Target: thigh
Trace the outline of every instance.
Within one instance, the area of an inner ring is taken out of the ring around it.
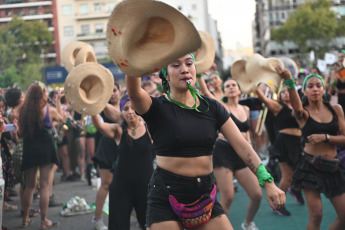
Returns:
[[[303,189],[303,191],[306,201],[308,207],[309,215],[312,216],[318,215],[322,215],[322,202],[321,198],[320,193],[315,190],[309,189]]]
[[[113,173],[111,172],[109,171],[111,170],[105,169],[100,169],[99,172],[100,172],[101,182],[103,184],[110,185],[112,181],[113,177]]]
[[[25,177],[25,186],[30,188],[34,188],[36,186],[37,182],[37,167],[33,167],[35,168],[29,168],[24,171]]]
[[[344,220],[345,218],[345,193],[342,194],[331,198],[330,199],[330,200],[332,204],[335,209],[339,219]]]
[[[293,173],[293,169],[288,163],[284,162],[279,162],[279,166],[281,170],[282,174],[282,176],[291,177],[292,179]]]
[[[93,137],[88,137],[90,138],[86,138],[85,143],[86,141],[86,145],[87,153],[93,155],[95,150],[95,138]],[[91,157],[93,156],[88,156]]]
[[[248,167],[238,170],[235,173],[235,177],[236,177],[238,181],[245,190],[249,196],[249,197],[253,197],[257,194],[262,195],[262,191],[257,178],[251,171]]]
[[[48,165],[39,166],[40,174],[40,187],[49,186],[50,180],[51,177],[50,177],[52,169],[52,164],[46,164]]]
[[[206,223],[194,229],[201,230],[207,230],[211,229],[224,230],[233,230],[233,228],[228,218],[225,214],[222,214],[222,215],[212,218]]]
[[[169,230],[182,230],[184,229],[181,223],[177,221],[164,221],[162,222],[150,224],[152,225],[146,229],[151,230],[160,230],[164,229]]]
[[[217,188],[219,189],[221,193],[225,193],[233,197],[234,195],[233,173],[230,169],[224,167],[218,167],[214,169],[214,173],[216,181]]]

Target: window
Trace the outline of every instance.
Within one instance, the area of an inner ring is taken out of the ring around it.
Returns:
[[[112,2],[111,2],[107,4],[107,12],[110,13],[112,12],[115,7],[116,3]]]
[[[95,33],[103,33],[103,24],[95,24]]]
[[[274,21],[273,16],[273,14],[271,12],[269,15],[270,21]]]
[[[81,31],[82,35],[86,35],[90,34],[90,26],[88,25],[82,25],[81,27]]]
[[[102,4],[100,3],[95,3],[94,6],[94,12],[101,12],[102,10]]]
[[[278,22],[279,18],[279,13],[276,13],[276,19]]]
[[[73,36],[74,35],[74,31],[73,26],[65,26],[64,29],[64,36],[67,36],[65,37],[69,36]]]
[[[281,18],[284,19],[285,17],[285,15],[283,11],[281,14]]]
[[[71,15],[72,13],[72,5],[65,5],[63,6],[62,7],[62,11],[63,15]]]
[[[86,4],[81,4],[79,8],[80,12],[80,14],[88,14],[88,5]]]

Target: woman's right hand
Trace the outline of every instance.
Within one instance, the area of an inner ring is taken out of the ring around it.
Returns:
[[[286,200],[285,192],[284,192],[276,186],[274,182],[268,182],[268,180],[265,184],[265,190],[266,196],[270,206],[274,209],[278,209],[285,204]]]
[[[285,80],[288,79],[292,79],[292,76],[289,70],[285,68],[283,68],[280,66],[276,66],[275,69],[281,78]]]

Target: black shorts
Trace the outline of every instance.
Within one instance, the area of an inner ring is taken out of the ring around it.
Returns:
[[[157,166],[157,167],[152,176],[148,188],[147,206],[146,217],[146,224],[148,228],[151,224],[166,221],[180,221],[178,217],[171,208],[167,191],[160,186],[161,183],[157,182],[157,177],[160,178],[171,194],[181,203],[187,204],[192,203],[199,199],[204,194],[211,192],[215,183],[214,173],[205,176],[195,177],[189,177],[181,176],[165,170]],[[225,213],[217,199],[212,210],[211,218],[219,216]]]
[[[305,189],[310,189],[318,191],[319,193],[323,193],[327,198],[331,198],[338,195],[345,193],[345,176],[341,170],[339,169],[333,173],[329,172],[323,172],[319,170],[309,163],[304,156],[302,156],[296,167],[294,172],[292,186],[296,188]]]
[[[61,143],[57,143],[57,146],[60,147],[68,144],[68,140],[66,135],[65,134]]]
[[[245,163],[243,161],[237,154],[230,144],[226,141],[219,139],[218,138],[214,146],[213,153],[213,168],[224,167],[229,169],[233,172],[247,167]]]
[[[96,134],[94,132],[93,134],[86,132],[86,133],[85,137],[88,138],[95,138]]]
[[[290,166],[294,169],[301,156],[302,150],[301,141],[301,137],[299,136],[290,135],[281,133],[279,133],[276,138],[274,145],[273,152],[273,157],[276,157],[279,161],[280,162],[285,162]]]

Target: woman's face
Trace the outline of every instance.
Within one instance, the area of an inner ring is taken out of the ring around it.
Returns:
[[[310,77],[307,81],[305,87],[305,94],[308,98],[308,100],[313,101],[315,101],[322,100],[322,99],[324,92],[324,88],[322,82],[319,78],[315,77]]]
[[[344,68],[343,64],[343,61],[345,57],[345,53],[341,52],[340,52],[338,56],[338,62],[342,68],[343,66]]]
[[[314,68],[312,69],[311,70],[311,74],[316,74],[320,75],[321,74],[317,71],[318,70]]]
[[[236,97],[240,95],[241,93],[241,92],[236,81],[232,80],[227,80],[224,84],[224,93],[226,97]]]
[[[120,99],[120,95],[121,93],[119,89],[116,85],[114,85],[112,94],[110,100],[109,99],[110,104],[114,105],[114,104],[118,103],[119,99]]]
[[[168,65],[166,78],[169,83],[170,89],[184,90],[188,89],[186,82],[188,79],[193,87],[195,85],[196,77],[196,70],[194,62],[192,56],[189,54],[187,54],[182,57],[176,60],[172,63]]]
[[[133,107],[132,106],[131,101],[127,101],[124,106],[122,112],[122,114],[127,123],[135,121],[139,119],[139,117],[135,112]]]
[[[287,87],[283,87],[280,93],[281,99],[283,102],[287,102],[290,101],[288,88]]]
[[[214,73],[210,76],[210,83],[213,88],[217,88],[221,87],[221,86],[223,82],[219,75],[218,75]]]

